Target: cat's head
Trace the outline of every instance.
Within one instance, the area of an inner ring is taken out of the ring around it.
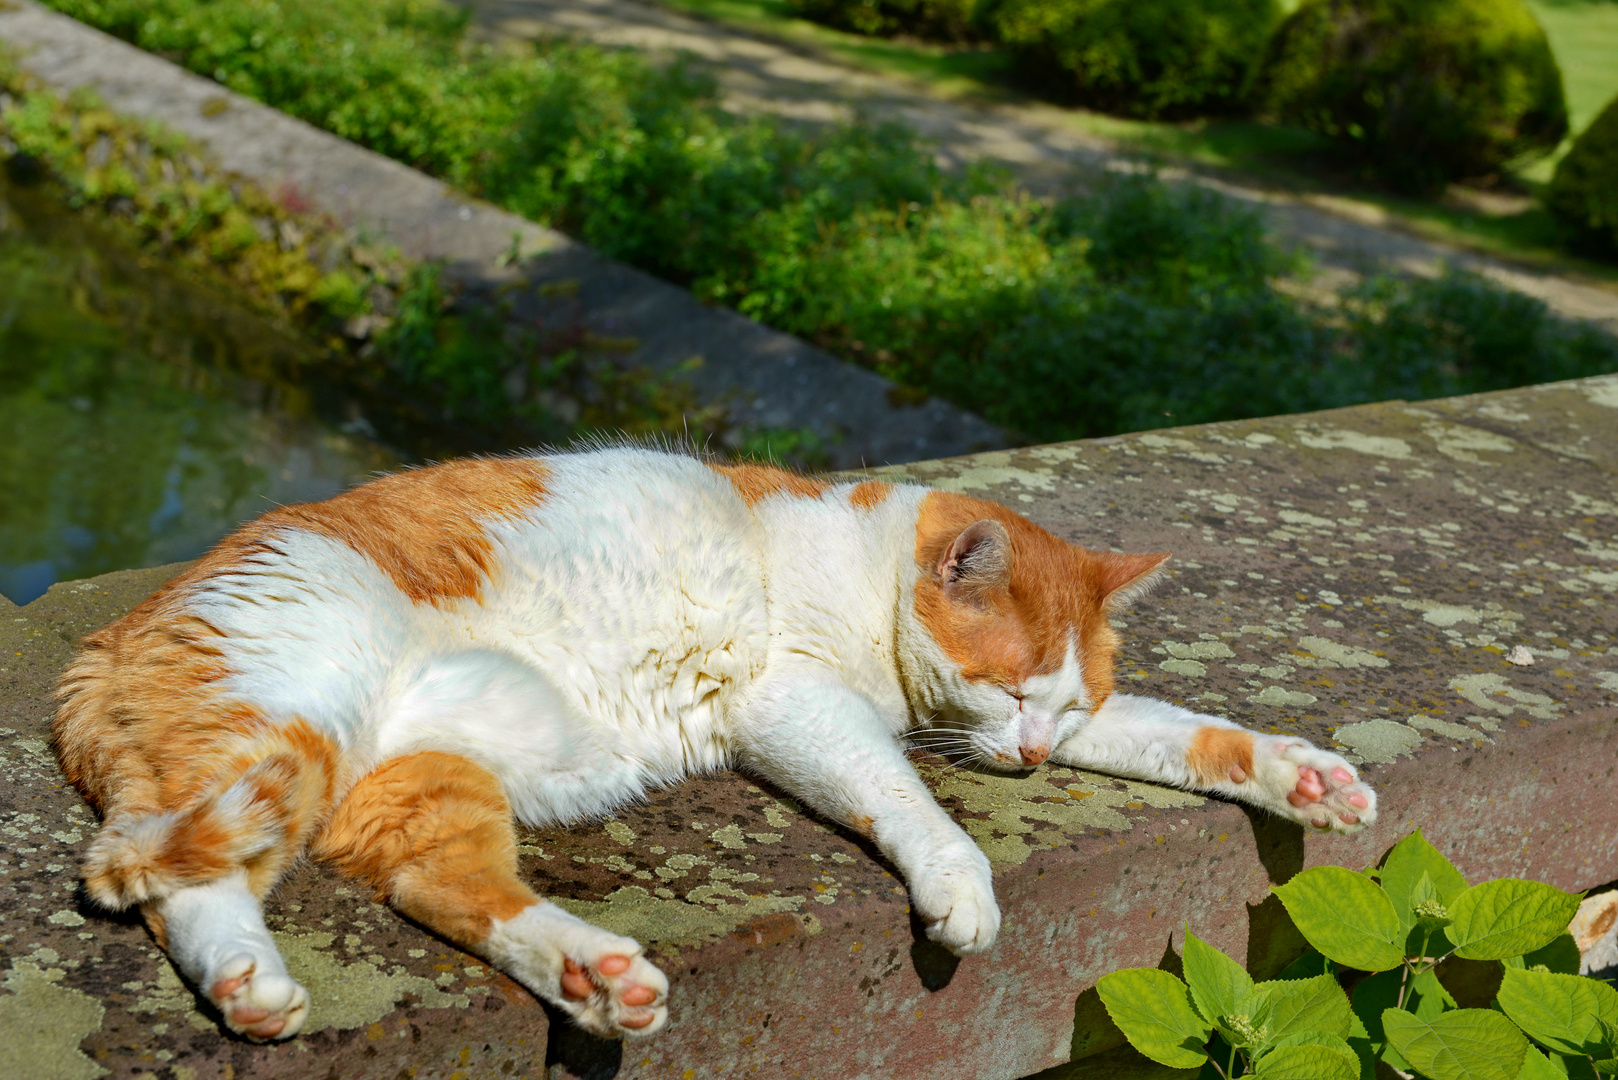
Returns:
[[[915,550],[916,574],[911,610],[903,620],[906,685],[918,714],[928,719],[930,744],[994,768],[1016,770],[1041,763],[1062,740],[1079,729],[1113,690],[1113,657],[1118,640],[1108,618],[1152,586],[1169,555],[1096,553],[1069,544],[998,504],[935,491],[924,499],[918,519]]]

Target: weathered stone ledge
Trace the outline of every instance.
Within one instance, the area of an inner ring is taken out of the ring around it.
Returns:
[[[220,1035],[135,921],[105,917],[86,904],[73,874],[95,822],[58,773],[46,742],[50,686],[76,638],[131,607],[166,575],[159,568],[58,585],[26,609],[0,604],[0,851],[0,1076],[92,1078],[540,1076],[575,1077],[1017,1078],[1115,1044],[1086,988],[1115,967],[1157,963],[1184,924],[1268,975],[1296,948],[1267,890],[1309,864],[1365,865],[1418,825],[1470,878],[1515,874],[1578,890],[1618,879],[1618,804],[1610,797],[1618,740],[1618,376],[1412,405],[1399,403],[1165,431],[920,464],[896,471],[937,486],[1001,500],[1066,537],[1098,547],[1175,551],[1172,582],[1127,616],[1122,670],[1131,688],[1345,748],[1381,791],[1382,823],[1353,838],[1319,837],[1217,800],[1055,767],[1011,779],[921,763],[928,779],[993,860],[1006,923],[994,953],[958,962],[918,939],[899,883],[869,848],[738,773],[687,782],[605,822],[525,836],[524,872],[573,910],[643,939],[674,979],[670,1026],[660,1037],[623,1048],[571,1034],[512,983],[382,908],[320,866],[296,872],[269,906],[290,965],[317,998],[308,1033],[289,1045],[255,1046]],[[1506,660],[1516,644],[1534,653],[1529,667]]]
[[[667,373],[700,356],[703,365],[683,375],[703,402],[723,402],[733,423],[743,428],[809,429],[819,436],[834,468],[917,460],[1006,445],[1006,435],[980,418],[936,398],[904,406],[890,381],[726,309],[703,306],[689,292],[610,259],[563,235],[451,189],[441,182],[242,96],[29,0],[0,1],[0,41],[20,49],[22,68],[59,92],[90,87],[121,114],[153,120],[199,141],[224,170],[251,179],[270,193],[295,193],[299,201],[377,240],[394,244],[411,260],[446,260],[454,277],[473,288],[515,297],[509,286],[523,279],[535,288],[519,291],[525,301],[540,310],[539,288],[574,282],[586,326],[605,337],[637,341],[625,362]]]

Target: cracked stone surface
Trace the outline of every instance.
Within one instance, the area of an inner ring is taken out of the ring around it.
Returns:
[[[1070,539],[1097,547],[1175,552],[1170,582],[1121,619],[1123,684],[1271,732],[1296,732],[1355,756],[1381,795],[1382,822],[1355,837],[1321,837],[1219,800],[1071,769],[1043,767],[1024,777],[981,775],[922,758],[922,774],[993,861],[1006,923],[993,953],[958,961],[918,938],[901,885],[872,849],[741,773],[684,782],[602,822],[523,834],[523,873],[571,910],[643,940],[674,983],[668,1031],[627,1047],[578,1036],[507,979],[393,914],[319,865],[296,871],[268,906],[289,966],[316,998],[307,1034],[287,1045],[255,1046],[220,1034],[135,920],[102,914],[84,900],[74,869],[96,823],[57,770],[46,742],[51,685],[78,637],[132,607],[173,570],[159,567],[57,585],[27,608],[0,607],[0,1076],[120,1078],[486,1076],[614,1077],[1016,1077],[1117,1046],[1088,987],[1114,967],[1156,964],[1184,925],[1269,976],[1298,946],[1268,888],[1311,864],[1366,865],[1417,826],[1471,879],[1512,874],[1579,890],[1618,880],[1618,809],[1610,795],[1618,747],[1618,375],[1415,405],[1398,403],[1148,433],[909,465],[886,473],[998,500]]]

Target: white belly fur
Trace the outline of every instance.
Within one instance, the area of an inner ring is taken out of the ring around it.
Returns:
[[[225,631],[234,691],[279,720],[301,716],[330,733],[361,767],[430,748],[471,757],[498,775],[519,818],[533,825],[601,814],[653,786],[726,763],[728,705],[766,662],[768,624],[756,523],[727,482],[694,460],[613,451],[551,459],[545,500],[525,519],[491,525],[498,562],[480,602],[461,601],[443,608],[409,603],[374,565],[338,542],[307,533],[289,534],[283,564],[235,580],[227,576],[195,601],[198,612]]]

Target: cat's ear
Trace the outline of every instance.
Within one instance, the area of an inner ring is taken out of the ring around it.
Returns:
[[[1004,525],[992,519],[982,519],[968,526],[958,534],[940,558],[935,570],[945,593],[950,599],[976,602],[989,592],[1008,586],[1010,577],[1010,537]]]
[[[1171,557],[1169,553],[1122,554],[1096,553],[1099,591],[1103,598],[1103,608],[1110,613],[1120,611],[1151,590],[1165,576],[1161,566]]]

